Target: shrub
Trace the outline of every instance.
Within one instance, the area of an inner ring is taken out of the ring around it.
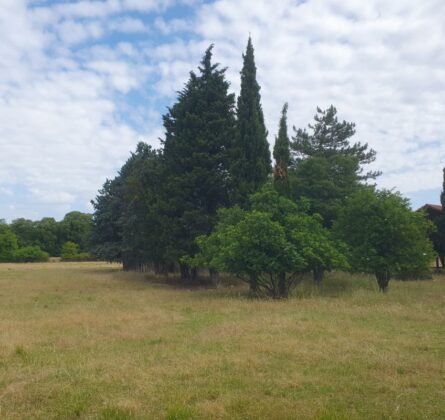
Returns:
[[[89,261],[94,258],[88,253],[79,251],[79,245],[73,242],[68,241],[62,246],[61,253],[61,257],[63,261]]]
[[[22,247],[15,251],[13,256],[13,260],[17,262],[44,262],[49,260],[49,254],[43,251],[37,246],[28,246],[26,247]]]

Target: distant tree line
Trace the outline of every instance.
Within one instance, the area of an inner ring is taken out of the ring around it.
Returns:
[[[299,282],[304,274],[311,272],[317,284],[321,284],[325,270],[338,269],[374,273],[381,290],[386,290],[390,279],[395,276],[425,273],[433,256],[431,242],[426,238],[433,227],[422,215],[411,211],[408,201],[399,194],[369,185],[380,173],[363,169],[375,160],[377,154],[365,144],[351,141],[356,132],[354,123],[339,120],[334,106],[324,110],[318,108],[312,124],[306,129],[294,129],[293,137],[289,137],[287,117],[288,105],[284,105],[273,152],[273,167],[263,112],[252,43],[250,38],[243,59],[240,94],[237,99],[230,91],[225,69],[212,62],[212,45],[205,53],[197,72],[191,72],[187,82],[163,118],[165,133],[160,150],[156,150],[141,142],[113,180],[107,180],[94,201],[92,241],[95,253],[100,259],[122,262],[125,270],[153,270],[157,273],[179,272],[183,281],[197,281],[200,268],[208,268],[210,281],[217,285],[219,272],[230,272],[249,283],[252,294],[286,298],[292,286]]]
[[[51,256],[74,260],[92,259],[90,254],[91,248],[92,215],[74,211],[69,213],[59,222],[52,218],[47,217],[37,221],[21,218],[14,220],[9,224],[0,219],[0,262],[18,261],[22,262],[45,261]]]

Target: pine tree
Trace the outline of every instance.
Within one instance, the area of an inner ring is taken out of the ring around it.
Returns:
[[[189,80],[180,94],[177,101],[164,117],[165,136],[163,157],[166,175],[163,194],[162,212],[165,216],[165,241],[169,244],[168,255],[171,261],[180,261],[181,257],[194,254],[196,250],[195,239],[198,235],[207,234],[213,229],[217,208],[228,205],[229,186],[229,151],[233,144],[235,129],[234,95],[228,93],[229,85],[225,77],[225,69],[219,69],[219,64],[212,64],[212,46],[210,46],[203,57],[198,75],[191,71]],[[187,267],[181,266],[182,277],[188,277]]]
[[[332,106],[324,111],[317,107],[317,113],[314,118],[315,124],[309,126],[310,131],[294,128],[296,133],[291,142],[291,149],[293,153],[291,185],[292,195],[296,198],[304,196],[311,200],[312,212],[322,214],[325,227],[331,227],[332,223],[336,218],[345,200],[362,181],[376,178],[380,172],[372,172],[363,173],[363,165],[369,164],[375,160],[376,152],[368,148],[368,144],[352,143],[351,139],[355,133],[355,124],[344,121],[338,121],[336,108]]]
[[[287,123],[287,118],[288,104],[286,103],[283,107],[279,125],[279,131],[275,141],[275,144],[273,152],[273,156],[275,160],[274,177],[275,186],[281,193],[287,194],[289,185],[288,169],[291,163],[290,144],[290,140],[288,136]]]
[[[249,36],[246,52],[243,56],[243,67],[241,73],[241,88],[237,106],[237,134],[231,171],[233,179],[234,195],[234,202],[241,204],[245,204],[249,195],[257,191],[261,185],[265,183],[271,171],[271,159],[263,112],[261,104],[260,87],[257,81],[257,71],[254,56],[254,50],[251,39]]]

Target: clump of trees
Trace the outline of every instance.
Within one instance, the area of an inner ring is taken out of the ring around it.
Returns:
[[[52,218],[44,218],[39,221],[34,221],[22,218],[14,220],[8,224],[0,219],[0,261],[5,262],[22,262],[45,261],[51,256],[60,256],[63,245],[69,241],[75,243],[78,248],[80,253],[85,254],[91,252],[91,244],[90,239],[93,225],[92,220],[92,215],[74,211],[66,214],[62,220],[58,222]]]
[[[338,120],[337,111],[333,105],[326,110],[318,108],[312,124],[306,129],[295,129],[292,139],[288,136],[287,103],[283,108],[273,154],[275,161],[273,168],[267,138],[268,134],[263,114],[253,46],[250,38],[243,59],[240,94],[238,98],[230,92],[225,69],[213,62],[213,45],[205,52],[197,72],[193,72],[163,119],[165,134],[159,151],[141,142],[113,180],[107,180],[94,201],[93,229],[91,238],[96,256],[107,261],[122,261],[125,270],[153,270],[157,273],[179,272],[183,281],[197,281],[198,268],[208,268],[212,283],[217,284],[219,271],[231,272],[249,283],[252,295],[280,298],[288,296],[290,289],[308,272],[318,284],[322,283],[324,272],[334,269],[373,272],[381,289],[385,291],[392,276],[426,269],[432,246],[427,239],[429,225],[410,211],[407,201],[395,193],[366,186],[380,174],[364,168],[376,159],[376,152],[365,143],[353,141],[355,124]]]

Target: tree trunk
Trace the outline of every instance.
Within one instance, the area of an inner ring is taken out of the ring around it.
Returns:
[[[318,265],[316,265],[313,270],[313,277],[314,281],[317,286],[321,286],[324,276],[324,269],[322,266]]]
[[[181,281],[185,281],[184,282],[190,281],[190,269],[188,265],[186,264],[180,264]]]
[[[283,272],[279,274],[279,282],[278,287],[279,297],[282,298],[287,298],[288,296],[288,292],[289,292],[286,281],[286,274],[287,273]]]
[[[258,279],[256,274],[250,274],[249,278],[250,294],[253,297],[258,297]]]
[[[190,271],[191,271],[191,281],[194,283],[196,283],[198,279],[198,269],[196,267],[192,267]]]
[[[388,270],[381,270],[383,271],[376,272],[375,275],[376,276],[379,287],[381,292],[386,292],[390,279],[390,274]]]
[[[219,273],[218,271],[213,269],[209,269],[209,274],[211,285],[216,288],[217,288],[219,284]]]

